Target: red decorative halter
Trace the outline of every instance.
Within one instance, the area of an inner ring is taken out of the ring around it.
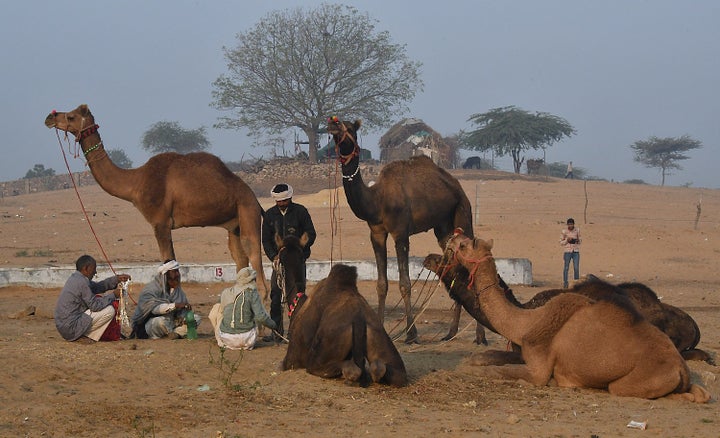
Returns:
[[[350,161],[353,157],[359,156],[360,149],[358,144],[355,138],[351,135],[349,133],[346,126],[342,121],[341,123],[336,115],[332,117],[328,118],[328,124],[333,123],[339,126],[342,132],[342,136],[338,139],[336,135],[333,135],[335,143],[335,149],[337,158],[338,156],[338,161],[343,165]],[[344,142],[348,137],[354,145],[353,151],[347,155],[342,155],[339,150],[339,145]]]
[[[85,128],[80,130],[80,131],[76,136],[76,142],[79,142],[93,134],[97,133],[98,131],[99,126],[98,124],[94,124]]]
[[[472,264],[472,268],[468,268],[469,273],[469,277],[468,288],[472,287],[475,279],[475,275],[481,263],[487,261],[488,259],[494,261],[494,259],[491,253],[489,253],[482,257],[477,259],[473,258],[464,258],[458,251],[453,251],[454,259],[459,263],[464,262],[469,265]],[[453,233],[453,237],[464,234],[464,229],[457,227]],[[482,292],[488,289],[493,286],[497,285],[497,282],[496,282],[484,288],[480,291],[477,291],[478,296]]]
[[[297,306],[297,304],[300,298],[306,294],[303,292],[298,292],[294,298],[292,303],[290,304],[289,305],[288,317],[292,317],[292,315]]]

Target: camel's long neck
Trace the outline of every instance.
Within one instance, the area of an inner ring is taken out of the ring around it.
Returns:
[[[122,169],[114,164],[107,153],[101,140],[99,133],[95,132],[86,136],[80,140],[80,145],[88,165],[93,176],[99,185],[108,193],[123,200],[132,201],[130,194],[133,185],[131,180],[135,172],[131,169]]]
[[[499,286],[497,270],[495,264],[494,259],[491,258],[481,263],[474,275],[474,289],[478,297],[481,309],[497,332],[512,342],[521,345],[522,337],[525,333],[520,327],[518,322],[526,310],[519,307],[507,299],[505,290]],[[475,266],[470,264],[465,266],[471,271]]]
[[[360,219],[371,223],[375,223],[379,221],[379,214],[374,196],[371,190],[365,184],[362,178],[359,168],[359,157],[354,158],[342,165],[343,181],[343,185],[348,203],[354,214]]]

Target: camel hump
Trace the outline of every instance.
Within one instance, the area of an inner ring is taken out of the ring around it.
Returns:
[[[332,267],[328,277],[327,278],[328,282],[331,283],[333,288],[355,288],[357,283],[358,276],[356,267],[343,264],[337,264]]]

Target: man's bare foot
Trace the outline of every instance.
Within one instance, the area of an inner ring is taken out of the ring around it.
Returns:
[[[81,344],[88,344],[86,345],[94,344],[97,342],[87,336],[83,336],[74,341]]]

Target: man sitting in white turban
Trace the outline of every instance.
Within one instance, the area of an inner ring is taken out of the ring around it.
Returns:
[[[242,349],[247,350],[253,350],[257,340],[257,328],[260,323],[271,329],[276,329],[277,325],[269,316],[263,305],[257,289],[256,278],[256,271],[250,267],[246,267],[238,271],[235,285],[222,291],[219,303],[215,304],[209,314],[209,318],[214,328],[216,340],[220,347],[236,350]]]
[[[172,339],[183,337],[187,334],[187,328],[185,324],[186,314],[191,308],[186,296],[180,285],[180,264],[174,260],[168,260],[158,268],[158,273],[151,282],[145,285],[139,296],[137,306],[132,319],[133,333],[136,337],[141,339],[146,338],[157,339],[165,337]],[[195,314],[195,321],[199,326],[199,315]]]

